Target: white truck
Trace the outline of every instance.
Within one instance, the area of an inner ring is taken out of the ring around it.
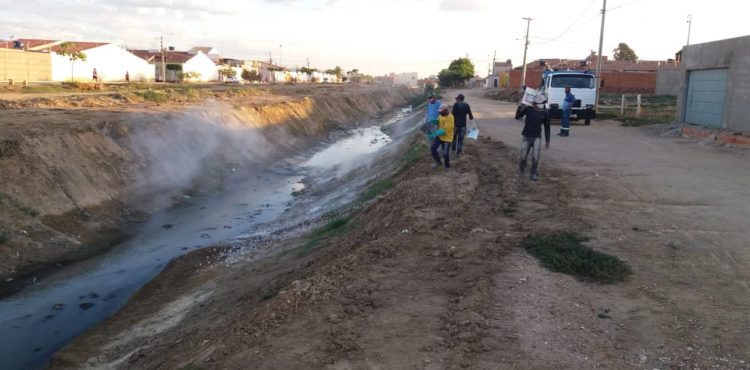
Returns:
[[[583,118],[586,125],[590,125],[590,120],[596,118],[595,103],[596,93],[598,86],[595,76],[589,71],[545,71],[543,75],[541,86],[539,90],[545,94],[548,99],[547,108],[551,118],[562,118],[562,103],[565,96],[565,87],[570,87],[571,91],[575,98],[571,111],[570,120],[577,121]]]

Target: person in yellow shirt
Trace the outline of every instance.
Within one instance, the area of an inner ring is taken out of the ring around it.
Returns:
[[[454,118],[450,111],[449,106],[443,105],[440,109],[440,113],[438,117],[438,130],[428,135],[433,141],[431,147],[431,152],[435,162],[432,168],[436,168],[444,164],[446,170],[450,168],[450,159],[449,157],[451,144],[453,140],[454,132]],[[444,163],[441,161],[439,151],[443,153]]]

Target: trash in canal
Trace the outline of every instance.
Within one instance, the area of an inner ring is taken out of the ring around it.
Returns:
[[[79,304],[79,308],[82,310],[87,310],[95,306],[95,304],[90,302],[87,302]]]
[[[52,306],[53,311],[54,310],[61,311],[64,309],[65,304],[59,303]]]

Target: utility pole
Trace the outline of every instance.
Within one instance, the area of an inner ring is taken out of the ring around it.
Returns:
[[[271,51],[270,53],[269,51],[269,64],[273,64],[272,55]]]
[[[309,58],[310,57],[306,58],[307,65],[308,71],[310,67],[310,65]]]
[[[280,43],[279,48],[279,58],[278,56],[279,62],[279,66],[281,66],[282,62],[282,46]]]
[[[160,36],[160,40],[161,58],[161,79],[164,84],[166,81],[166,76],[165,55],[165,51],[163,43],[163,36]]]
[[[687,42],[686,47],[682,53],[681,58],[681,63],[686,66],[686,61],[687,50],[690,44],[690,37],[692,21],[692,15],[688,13],[687,20],[688,27]]]
[[[596,72],[597,83],[600,85],[596,87],[595,105],[594,112],[598,112],[599,99],[600,95],[601,81],[602,57],[603,41],[605,21],[606,7],[606,0],[603,0],[603,7],[601,11],[602,15],[601,24],[600,36],[597,65]]]
[[[527,20],[527,27],[525,39],[525,43],[523,60],[523,64],[521,84],[520,89],[521,87],[522,90],[525,85],[526,74],[527,70],[526,62],[528,45],[529,45],[529,35],[530,23],[533,19],[529,17],[526,17],[521,19]]]

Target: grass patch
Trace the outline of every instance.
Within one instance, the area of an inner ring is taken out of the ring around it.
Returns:
[[[18,207],[18,210],[25,214],[29,216],[35,217],[39,215],[39,212],[36,210],[27,206],[22,206]]]
[[[396,173],[401,174],[422,158],[424,158],[424,154],[427,149],[427,145],[421,139],[417,144],[413,146],[410,150],[405,153],[401,160],[401,164],[399,168]]]
[[[394,177],[409,169],[413,164],[423,157],[427,147],[424,143],[420,141],[405,153],[401,159],[401,162],[394,176],[378,181],[368,187],[357,200],[355,203],[362,203],[373,199],[382,193],[395,187],[396,183]]]
[[[574,276],[580,280],[610,284],[624,281],[626,277],[632,273],[631,269],[625,262],[614,256],[598,252],[582,244],[587,239],[574,233],[566,232],[557,234],[537,235],[532,235],[521,244],[529,253],[538,259],[543,266],[553,271],[559,272]]]
[[[6,231],[0,230],[0,245],[5,244],[9,239],[9,235],[5,232]]]
[[[307,255],[315,249],[320,243],[322,241],[327,238],[343,234],[351,228],[350,220],[346,218],[338,218],[329,222],[325,225],[311,232],[306,243],[295,250],[297,255],[301,257]]]
[[[49,93],[55,93],[68,92],[72,89],[65,86],[59,85],[40,85],[38,86],[30,86],[24,87],[20,92],[26,94]]]
[[[156,103],[161,103],[167,101],[167,95],[168,94],[150,89],[142,92],[136,92],[136,94],[144,99],[144,100]]]
[[[386,178],[388,179],[381,180],[373,184],[360,196],[359,201],[361,202],[365,202],[373,199],[385,191],[390,189],[394,187],[396,182],[391,178]]]
[[[621,115],[622,94],[602,94],[599,110],[597,113],[597,119],[608,119],[620,121],[625,126],[633,127],[661,123],[670,123],[674,121],[676,117],[676,112],[677,98],[672,96],[646,95],[642,95],[641,104],[641,113],[638,117],[636,114],[637,106],[637,97],[633,94],[625,94],[625,110]]]

